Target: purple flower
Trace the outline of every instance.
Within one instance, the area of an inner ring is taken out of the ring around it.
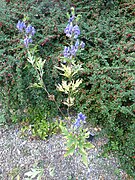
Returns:
[[[81,49],[84,49],[85,45],[85,44],[82,40],[80,44]]]
[[[70,23],[73,22],[73,21],[75,17],[76,16],[72,16],[70,17],[68,22]]]
[[[26,36],[26,38],[24,40],[24,44],[26,47],[27,48],[30,42],[31,43],[32,43],[32,39],[30,37]]]
[[[65,58],[69,58],[70,56],[70,48],[66,46],[65,47],[63,53],[63,54]]]
[[[75,43],[75,48],[78,49],[79,45],[79,40],[77,39]]]
[[[35,28],[30,25],[29,24],[25,30],[27,34],[31,34],[33,36],[34,35],[36,31],[35,32]]]
[[[75,123],[74,122],[74,127],[77,128],[78,128],[82,125],[80,124],[87,122],[85,121],[86,117],[84,114],[83,115],[81,111],[78,115],[78,116]]]
[[[69,23],[65,29],[64,31],[66,35],[66,36],[71,38],[72,36],[72,31],[73,27],[72,23]]]
[[[25,30],[26,26],[24,22],[22,21],[23,22],[19,21],[18,22],[16,26],[18,30],[22,32],[24,28]]]
[[[31,33],[32,28],[31,24],[30,26],[29,24],[25,30],[27,34]]]
[[[70,50],[71,56],[75,56],[77,51],[78,50],[74,47],[76,46],[71,45],[71,49]]]
[[[81,125],[80,120],[76,120],[75,124],[74,122],[74,127],[77,128],[79,128]]]
[[[33,26],[32,28],[31,35],[33,36],[36,32],[35,28]]]
[[[78,115],[78,117],[81,121],[85,122],[86,116],[84,114],[83,115],[81,111]]]
[[[63,53],[64,57],[67,58],[72,58],[72,56],[76,56],[76,54],[77,50],[78,50],[76,46],[71,45],[71,47],[69,47],[65,46]]]
[[[74,29],[72,30],[74,34],[74,37],[75,39],[78,38],[79,34],[80,36],[80,30],[78,25],[76,25],[72,28]]]

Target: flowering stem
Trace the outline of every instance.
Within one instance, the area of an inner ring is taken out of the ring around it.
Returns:
[[[54,101],[56,105],[57,108],[63,117],[64,117],[64,115],[62,111],[59,107],[57,101],[55,99],[54,95],[51,95],[48,91],[44,83],[43,79],[43,75],[41,75],[39,71],[38,71],[36,67],[34,67],[36,71],[39,76],[40,79],[39,79],[42,85],[42,87],[45,91],[46,92],[49,99],[50,100]]]
[[[67,114],[69,118],[70,116],[70,90],[68,94],[69,104],[67,108]]]

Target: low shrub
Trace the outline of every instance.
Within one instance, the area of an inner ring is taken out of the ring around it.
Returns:
[[[127,155],[121,148],[122,146],[124,150],[126,141],[130,132],[130,128],[134,123],[135,114],[134,109],[134,66],[135,68],[134,57],[135,53],[134,48],[134,20],[133,3],[118,2],[114,2],[111,6],[105,6],[98,3],[97,4],[92,1],[90,6],[91,12],[87,3],[85,10],[82,9],[85,15],[83,16],[87,19],[81,24],[85,31],[82,38],[86,41],[86,47],[84,51],[78,57],[83,64],[84,62],[84,69],[79,77],[83,79],[82,89],[80,91],[77,102],[79,110],[85,112],[89,118],[89,121],[95,125],[99,125],[105,129],[109,139],[108,145],[108,149],[118,153],[122,151],[124,155],[122,159],[126,159],[121,162],[124,168],[124,162],[128,162],[128,172],[129,174],[133,175],[133,164],[131,158],[129,154],[132,150],[128,149],[129,153]]]
[[[55,111],[57,111],[55,107],[54,103],[50,102],[42,89],[29,88],[32,83],[36,81],[35,78],[35,71],[27,61],[27,54],[22,41],[20,41],[21,37],[16,27],[17,22],[25,17],[28,17],[27,21],[33,25],[36,29],[36,33],[33,39],[33,42],[38,44],[37,47],[37,54],[44,59],[46,59],[46,63],[44,69],[44,81],[50,93],[55,95],[59,100],[59,94],[55,89],[55,85],[59,80],[57,73],[53,68],[54,65],[58,64],[58,54],[60,54],[60,46],[57,42],[63,29],[59,25],[63,20],[63,16],[58,15],[62,13],[58,3],[55,4],[53,1],[40,2],[33,0],[27,2],[17,1],[6,3],[6,1],[2,1],[0,15],[0,25],[1,35],[0,41],[1,47],[0,54],[1,58],[0,67],[0,93],[1,99],[3,106],[6,112],[6,120],[17,121],[22,119],[25,113],[25,110],[30,106],[43,105],[44,103],[48,106]],[[14,120],[11,119],[15,116]]]
[[[134,149],[135,139],[135,124],[134,124],[129,127],[129,131],[130,132],[126,133],[126,137],[123,142],[124,143],[121,143],[119,148],[118,157],[121,163],[122,167],[127,173],[133,177],[135,177],[135,153]]]

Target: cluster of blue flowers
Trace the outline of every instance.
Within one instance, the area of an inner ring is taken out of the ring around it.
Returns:
[[[82,125],[80,124],[86,123],[85,118],[86,120],[86,116],[84,114],[83,115],[81,111],[78,115],[78,116],[75,123],[74,124],[75,129],[76,128],[78,128]]]
[[[76,24],[77,25],[73,25],[73,22],[75,18],[75,16],[71,16],[69,19],[68,24],[65,29],[64,31],[67,37],[71,38],[72,42],[74,40],[76,40],[75,45],[71,45],[70,47],[65,46],[63,53],[64,57],[66,58],[70,58],[75,57],[77,52],[79,48],[83,49],[85,45],[85,44],[82,40],[80,43],[78,39],[77,39],[80,34],[80,30],[78,25]]]
[[[30,42],[31,44],[32,42],[32,37],[35,33],[36,31],[34,27],[30,25],[26,26],[25,22],[21,21],[23,22],[19,21],[18,22],[16,26],[17,28],[20,32],[25,32],[25,35],[24,44],[27,48]]]
[[[67,26],[64,31],[67,37],[71,38],[73,35],[75,40],[76,39],[77,39],[80,34],[80,30],[78,25],[73,26],[73,23],[70,21],[72,20],[70,20]]]

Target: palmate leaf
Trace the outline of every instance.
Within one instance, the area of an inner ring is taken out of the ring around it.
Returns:
[[[88,159],[87,155],[82,155],[82,159],[83,163],[87,166],[85,167],[88,167]]]
[[[65,92],[66,93],[63,88],[62,85],[59,84],[56,86],[58,91]]]
[[[85,147],[83,148],[91,149],[95,147],[94,145],[89,142],[85,143],[83,146]]]
[[[46,61],[45,59],[43,62],[42,58],[37,58],[36,61],[36,66],[38,70],[42,70]]]
[[[73,106],[74,104],[75,97],[74,99],[74,97],[72,98],[73,97],[69,97],[66,99],[67,100],[62,103],[66,105],[69,107]]]
[[[64,127],[61,125],[59,125],[59,126],[62,131],[63,135],[68,136],[69,134],[68,130]]]
[[[74,139],[71,139],[67,141],[66,146],[68,148],[70,148],[74,143]]]
[[[33,65],[35,61],[35,57],[28,51],[28,59],[27,59],[29,63],[31,63]]]
[[[87,153],[83,147],[78,146],[79,150],[79,153],[82,155],[87,155]]]
[[[77,145],[77,140],[70,134],[68,137],[68,139],[66,145],[67,149],[68,149],[72,146],[74,145],[76,149]]]
[[[67,150],[67,151],[64,155],[64,157],[66,157],[70,155],[74,155],[73,154],[75,150],[75,145],[73,145],[68,149]]]
[[[73,104],[65,102],[62,103],[66,105],[69,107],[73,106]]]
[[[90,133],[88,132],[86,132],[85,135],[85,139],[89,137]]]
[[[76,82],[72,81],[72,91],[76,91],[76,90],[82,82],[82,79],[78,79]]]
[[[55,66],[55,67],[61,71],[65,72],[62,74],[60,74],[68,78],[71,77],[72,73],[72,68],[69,66],[68,66],[61,64],[62,68]]]
[[[71,87],[71,83],[69,83],[66,81],[62,80],[62,84],[63,90],[64,88],[66,92],[69,92]]]

